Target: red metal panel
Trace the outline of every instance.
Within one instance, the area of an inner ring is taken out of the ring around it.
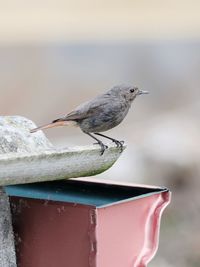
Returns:
[[[90,213],[92,208],[90,206],[76,205],[67,203],[37,200],[12,197],[11,199],[13,216],[14,220],[13,221],[17,251],[17,260],[18,266],[23,267],[89,267],[90,251]]]
[[[169,202],[169,192],[163,192],[163,193],[154,195],[147,197],[138,199],[104,208],[98,210],[98,216],[97,220],[98,224],[97,231],[97,241],[98,239],[97,248],[97,267],[108,267],[112,266],[119,267],[145,267],[152,258],[156,252],[158,245],[160,222],[161,213]]]

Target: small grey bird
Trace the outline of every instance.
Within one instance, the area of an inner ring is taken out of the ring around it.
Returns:
[[[139,95],[144,94],[148,94],[148,91],[144,91],[140,90],[136,87],[127,85],[119,85],[115,86],[105,93],[98,96],[91,100],[80,105],[71,112],[63,117],[54,120],[50,123],[31,130],[30,132],[33,133],[39,130],[60,126],[74,124],[80,127],[83,132],[91,137],[97,141],[101,148],[101,156],[107,147],[101,140],[97,139],[96,135],[112,140],[116,145],[122,149],[124,141],[119,141],[115,139],[99,133],[104,132],[108,130],[113,128],[122,122],[129,110],[134,99]]]

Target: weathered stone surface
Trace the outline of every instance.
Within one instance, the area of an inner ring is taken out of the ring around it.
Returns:
[[[12,229],[11,219],[9,201],[2,188],[0,186],[0,267],[15,267],[16,265],[14,242],[14,241]]]
[[[38,133],[32,134],[28,131],[37,126],[31,121],[23,117],[17,116],[6,116],[4,117],[0,117],[0,154],[13,153],[28,153],[40,151],[53,148],[52,144],[49,141],[45,136],[42,131],[36,132]]]

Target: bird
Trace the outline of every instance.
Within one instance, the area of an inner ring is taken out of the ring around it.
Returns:
[[[141,90],[138,87],[130,85],[118,85],[113,87],[109,90],[103,93],[88,101],[81,104],[73,110],[62,117],[54,120],[51,123],[40,126],[29,131],[32,133],[37,132],[37,131],[59,126],[63,126],[74,125],[79,126],[82,132],[93,138],[100,147],[100,154],[103,155],[108,146],[103,143],[97,136],[109,139],[115,143],[118,148],[119,146],[122,152],[124,141],[120,141],[118,140],[103,134],[102,133],[115,127],[121,123],[126,116],[130,108],[132,103],[137,96],[144,94],[148,94],[150,92]]]

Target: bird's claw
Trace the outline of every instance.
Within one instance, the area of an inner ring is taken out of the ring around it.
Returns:
[[[96,144],[100,145],[101,149],[100,155],[102,156],[104,153],[107,148],[108,150],[108,146],[104,144],[102,144],[104,143],[100,141],[93,144]]]
[[[124,141],[119,141],[115,139],[113,141],[116,145],[119,149],[120,147],[120,152],[124,151],[123,150],[123,147]]]

